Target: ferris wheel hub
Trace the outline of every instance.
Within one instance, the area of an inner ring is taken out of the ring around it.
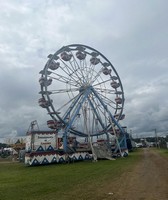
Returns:
[[[90,85],[84,85],[80,87],[79,90],[80,93],[86,91],[89,87],[90,89]]]

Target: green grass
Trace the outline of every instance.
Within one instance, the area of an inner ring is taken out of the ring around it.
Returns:
[[[159,152],[162,156],[167,157],[168,157],[168,149],[160,148],[155,148],[155,151]]]
[[[47,200],[45,199],[54,200],[56,199],[61,200],[71,199],[73,200],[78,199],[82,200],[89,199],[89,200],[96,199],[103,199],[100,195],[102,191],[102,195],[109,183],[115,180],[123,173],[129,171],[140,161],[141,155],[140,150],[130,154],[127,158],[121,158],[114,161],[106,160],[102,160],[95,163],[91,162],[92,161],[79,162],[72,164],[61,164],[49,165],[34,167],[27,167],[20,163],[0,163],[0,200]]]

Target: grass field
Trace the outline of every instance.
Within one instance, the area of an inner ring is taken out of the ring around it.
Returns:
[[[168,149],[156,148],[155,147],[155,151],[158,151],[162,156],[167,157],[168,157]]]
[[[79,162],[72,164],[61,164],[49,165],[34,167],[27,167],[22,163],[4,163],[0,162],[0,200],[56,200],[70,200],[74,200],[78,199],[83,200],[87,199],[91,200],[95,200],[102,199],[103,196],[108,194],[108,186],[110,182],[119,178],[121,174],[130,170],[136,164],[140,161],[141,157],[141,149],[132,153],[126,158],[120,158],[114,161],[106,160],[102,160],[95,163],[89,161]]]

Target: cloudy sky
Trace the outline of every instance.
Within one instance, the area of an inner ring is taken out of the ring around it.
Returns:
[[[143,133],[147,135],[155,129],[159,132],[168,133],[168,24],[168,0],[162,0],[75,0],[0,0],[0,92],[0,139],[12,136],[24,136],[29,127],[31,121],[36,120],[41,128],[46,126],[46,122],[49,118],[46,111],[37,105],[38,103],[40,87],[38,81],[40,76],[39,72],[44,66],[47,60],[47,55],[56,51],[63,46],[76,43],[88,45],[96,49],[106,56],[112,62],[120,77],[124,88],[125,96],[125,101],[124,112],[127,116],[123,122],[134,134],[139,135]]]

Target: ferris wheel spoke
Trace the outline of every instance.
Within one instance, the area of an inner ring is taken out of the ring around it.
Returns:
[[[95,95],[99,100],[103,106],[103,108],[105,104],[109,105],[109,106],[115,110],[116,110],[116,102],[113,101],[100,93],[99,93],[93,89],[92,90]],[[115,105],[115,107],[111,106],[114,105]]]
[[[96,99],[96,101],[95,101],[94,97],[92,100],[96,106],[95,105],[96,109],[96,111],[97,109],[100,116],[103,115],[105,116],[106,119],[105,111],[105,109],[104,105],[100,104],[102,103]]]
[[[98,73],[97,73],[95,77],[94,76],[90,84],[93,85],[93,84],[98,78],[98,76],[99,78],[101,73],[102,73],[103,68],[101,68]]]
[[[71,106],[75,103],[73,102],[77,102],[81,95],[82,94],[78,94],[78,95],[68,101],[62,105],[61,104],[61,108],[60,106],[57,110],[58,113],[60,111],[69,104],[71,103],[71,105],[69,107],[70,110],[73,106]],[[66,117],[63,117],[64,121]],[[68,111],[64,112],[66,113]],[[65,115],[67,114],[63,114]]]
[[[63,68],[61,64],[60,67],[69,77],[69,74],[73,73],[73,71],[68,64],[66,64],[60,57],[60,60],[64,66]]]
[[[68,77],[72,77],[70,78],[78,85],[80,85],[80,81],[77,80],[77,76],[75,80],[74,72],[69,65],[67,65],[64,61],[60,59],[63,64],[64,64],[64,69],[61,65],[60,67],[65,74],[67,74]]]
[[[99,95],[102,96],[102,97],[109,107],[113,108],[114,109],[122,109],[123,108],[123,104],[117,104],[116,101],[111,100],[111,99],[106,96],[102,94]]]
[[[101,98],[103,99],[106,104],[114,109],[116,109],[116,103],[117,102],[113,101],[109,98],[106,98],[108,97],[102,94],[103,93],[98,93]],[[113,106],[114,104],[115,106],[115,107]]]
[[[67,77],[54,73],[52,74],[56,75],[58,76],[53,76],[49,75],[48,77],[52,79],[52,80],[56,80],[62,83],[71,85],[72,86],[76,87],[79,85],[75,83],[77,82],[74,82],[74,81],[69,78],[71,77]]]
[[[89,73],[89,77],[90,75],[89,82],[91,86],[93,84],[93,80],[95,77],[95,73],[94,75],[95,71],[95,67],[94,65],[91,69],[91,73]]]
[[[90,84],[90,80],[92,76],[93,72],[93,69],[91,63],[88,67],[88,64],[86,60],[85,58],[81,64],[81,74],[82,72],[83,82],[89,84]]]
[[[102,93],[107,94],[115,94],[117,92],[114,90],[103,88],[96,88],[95,87],[96,91],[99,91],[97,92],[104,94]]]
[[[82,70],[74,55],[72,54],[71,53],[73,60],[74,61],[70,61],[71,67],[73,68],[73,72],[76,76],[78,79],[78,81],[79,79],[81,84],[82,84],[81,75],[84,81],[84,77],[82,71]]]
[[[82,81],[81,76],[82,75],[84,81],[84,79],[83,70],[81,68],[75,57],[73,53],[71,53],[72,59],[70,60],[69,61],[70,66],[66,64],[66,63],[62,61],[67,68],[69,73],[69,76],[72,76],[79,80],[80,84],[82,84],[81,79]]]
[[[92,85],[91,79],[92,80],[94,76],[94,73],[95,69],[94,71],[95,66],[91,64],[89,68],[88,66],[88,74],[87,75],[89,84]]]
[[[80,61],[80,67],[79,65],[80,71],[80,72],[82,80],[85,80],[84,72],[83,72],[86,66],[86,60],[85,59],[82,61]]]
[[[104,84],[108,82],[111,82],[111,78],[109,79],[108,79],[104,81],[99,82],[95,84],[93,84],[91,85],[95,88],[97,86]]]
[[[67,93],[70,92],[75,92],[80,90],[77,88],[71,88],[69,89],[64,89],[52,90],[48,90],[48,92],[50,92],[52,94]]]

